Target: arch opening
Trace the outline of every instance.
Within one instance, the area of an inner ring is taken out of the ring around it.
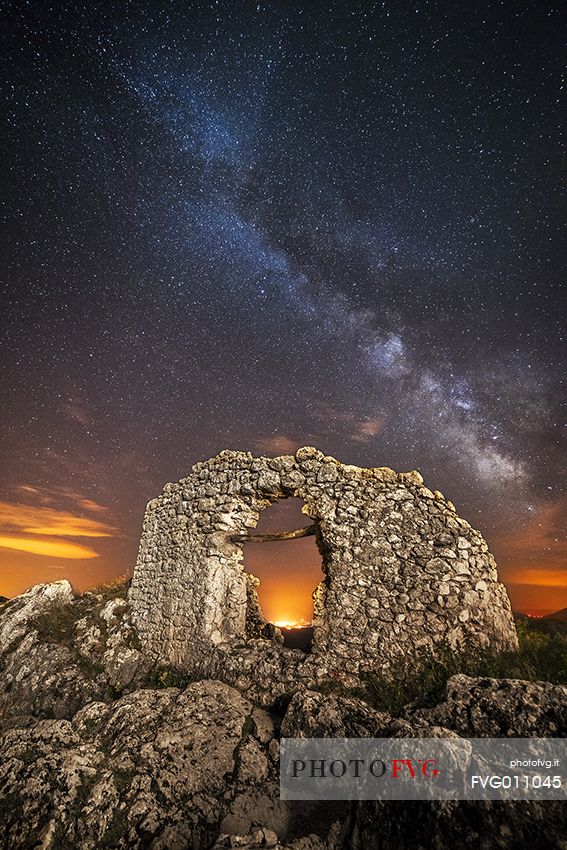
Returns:
[[[243,565],[246,573],[260,581],[255,588],[260,612],[265,621],[279,628],[283,636],[284,646],[310,651],[313,635],[313,591],[324,578],[322,567],[322,557],[317,546],[316,538],[312,532],[306,536],[267,542],[248,542],[244,544]],[[300,498],[290,497],[278,500],[261,512],[258,523],[250,535],[257,536],[289,532],[312,525],[313,521],[300,511],[304,503]]]

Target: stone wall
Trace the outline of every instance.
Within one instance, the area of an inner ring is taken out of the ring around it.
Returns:
[[[481,535],[456,515],[454,507],[441,493],[428,490],[418,472],[397,473],[387,468],[366,469],[345,465],[311,447],[303,447],[292,456],[254,458],[250,453],[224,451],[210,460],[196,464],[187,478],[165,486],[163,494],[147,506],[138,558],[129,593],[133,618],[146,652],[163,662],[187,669],[202,667],[210,659],[226,656],[228,668],[232,657],[253,643],[256,656],[265,639],[267,653],[274,655],[274,629],[262,630],[253,581],[247,580],[243,565],[243,545],[230,541],[233,535],[243,534],[256,525],[260,512],[278,499],[294,496],[304,500],[303,512],[315,522],[325,578],[314,593],[314,637],[312,653],[304,659],[308,669],[351,673],[378,670],[386,673],[399,661],[440,646],[509,649],[518,645],[507,593],[498,580],[495,561]],[[297,652],[277,645],[278,652],[292,656],[297,669]]]

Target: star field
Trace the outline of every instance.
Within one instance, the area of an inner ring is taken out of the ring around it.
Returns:
[[[551,2],[473,2],[462,5],[427,2],[92,2],[9,2],[4,7],[2,255],[2,442],[1,499],[12,508],[0,530],[12,535],[25,506],[96,518],[101,539],[87,540],[93,554],[76,562],[0,548],[0,569],[7,591],[70,574],[78,586],[131,570],[145,502],[197,462],[226,447],[279,455],[310,443],[348,463],[420,470],[430,488],[442,490],[489,540],[516,606],[555,609],[567,604],[565,322],[562,168],[561,4]]]

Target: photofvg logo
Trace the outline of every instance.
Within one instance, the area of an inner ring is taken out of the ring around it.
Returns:
[[[406,770],[411,778],[433,776],[437,776],[439,772],[436,759],[427,759],[395,758],[388,762],[381,759],[374,759],[368,763],[362,758],[357,758],[346,761],[338,758],[330,761],[326,759],[310,759],[306,761],[302,759],[293,759],[293,779],[298,778],[305,770],[310,779],[328,776],[341,779],[346,776],[359,779],[366,769],[373,778],[382,778],[387,775],[395,779],[401,778],[402,772]]]
[[[465,739],[455,738],[391,738],[387,739],[345,738],[281,739],[280,793],[281,799],[348,800],[395,799],[435,800],[514,799],[567,799],[567,739]]]

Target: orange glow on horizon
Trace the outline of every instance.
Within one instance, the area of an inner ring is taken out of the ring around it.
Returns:
[[[538,610],[557,611],[567,606],[567,540],[563,531],[567,502],[564,496],[537,507],[522,528],[507,528],[494,536],[489,542],[497,562],[500,579],[506,586],[512,602],[513,609],[521,611]]]
[[[284,624],[284,628],[303,626],[311,623],[313,616],[312,592],[323,578],[321,555],[317,548],[314,536],[281,542],[249,543],[244,548],[244,566],[246,570],[259,578],[258,599],[263,616],[268,622]],[[261,513],[257,528],[257,532],[283,531],[307,525],[306,516],[302,511],[303,502],[296,497],[277,502]]]
[[[317,581],[317,576],[313,576],[306,572],[301,575],[294,574],[292,580],[286,580],[286,572],[291,572],[291,567],[288,571],[284,570],[283,575],[262,577],[258,589],[259,605],[266,620],[284,628],[306,626],[311,623],[313,612],[311,596]]]
[[[562,570],[530,568],[523,568],[513,575],[513,584],[522,585],[531,585],[543,587],[557,587],[566,588],[567,580],[567,574],[566,570]]]

